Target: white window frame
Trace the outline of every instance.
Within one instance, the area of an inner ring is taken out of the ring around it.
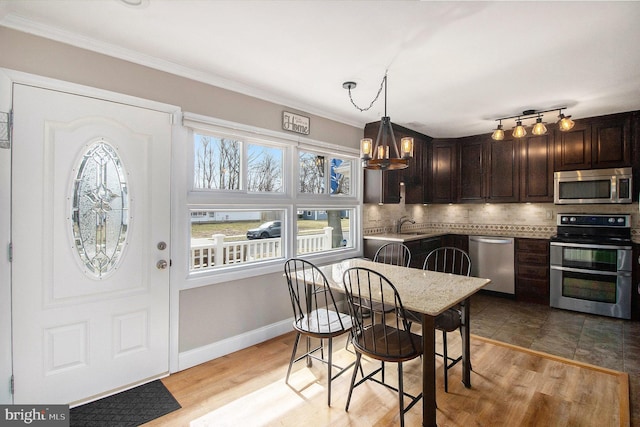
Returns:
[[[286,133],[264,129],[190,113],[184,113],[183,122],[187,139],[187,184],[184,210],[187,221],[182,228],[188,234],[182,253],[187,257],[190,252],[191,242],[190,211],[195,210],[284,210],[282,233],[283,257],[278,259],[233,265],[199,272],[189,272],[189,262],[182,263],[186,269],[183,289],[187,289],[232,281],[281,271],[285,260],[296,255],[296,212],[303,209],[353,209],[353,246],[348,248],[338,248],[317,253],[301,255],[301,257],[320,265],[338,260],[362,255],[362,172],[358,160],[359,150]],[[194,151],[193,132],[209,134],[213,136],[237,139],[243,142],[241,190],[194,189]],[[341,157],[352,160],[351,195],[330,195],[329,166],[325,166],[325,194],[298,194],[298,149],[331,157]],[[253,192],[246,191],[245,174],[247,165],[246,148],[248,143],[280,147],[284,149],[283,164],[283,191],[279,193]]]

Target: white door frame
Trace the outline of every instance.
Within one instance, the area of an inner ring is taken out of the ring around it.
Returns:
[[[0,148],[0,348],[10,350],[0,353],[0,404],[9,404],[13,402],[9,386],[12,374],[11,295],[11,267],[8,247],[11,240],[10,232],[11,228],[11,150]],[[177,169],[174,165],[175,159],[183,158],[178,149],[185,134],[181,124],[182,113],[180,107],[76,84],[7,69],[0,68],[0,111],[6,112],[10,110],[12,98],[11,91],[12,83],[19,83],[77,94],[159,111],[171,114],[173,118],[172,133],[172,149],[171,183],[182,182],[182,179],[173,179]],[[170,305],[169,368],[172,373],[178,371],[179,281],[175,280],[176,275],[173,271],[170,275]],[[176,237],[174,233],[181,228],[175,226],[174,199],[177,188],[165,189],[171,192],[172,217],[171,224],[172,240]],[[169,244],[171,260],[176,258],[174,245]]]

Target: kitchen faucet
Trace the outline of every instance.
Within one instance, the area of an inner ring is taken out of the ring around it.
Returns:
[[[408,222],[412,224],[415,224],[415,220],[411,219],[406,216],[403,216],[398,220],[397,224],[396,233],[399,234],[401,233],[401,228],[404,223]]]

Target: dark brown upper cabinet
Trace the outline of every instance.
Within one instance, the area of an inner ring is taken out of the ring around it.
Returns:
[[[409,165],[406,169],[392,171],[364,170],[364,203],[391,204],[396,204],[401,202],[400,183],[405,183],[405,203],[409,204],[416,203],[424,203],[424,196],[425,192],[423,179],[427,153],[426,146],[431,139],[427,136],[395,124],[392,124],[395,139],[399,145],[402,137],[409,136],[414,137],[414,155],[409,161]],[[364,131],[364,137],[376,139],[380,125],[380,121],[366,124]]]
[[[488,151],[488,159],[489,168],[487,183],[488,181],[487,201],[499,203],[519,201],[519,184],[520,186],[518,150],[519,140],[513,139],[507,139],[500,141],[495,141],[489,138],[487,145]]]
[[[525,137],[520,141],[520,202],[553,202],[554,198],[553,179],[553,171],[554,173],[553,160],[554,133],[549,131],[546,135]]]
[[[509,139],[494,141],[487,135],[459,138],[459,171],[458,202],[466,203],[479,202],[517,202],[519,198],[519,184],[518,140]]]
[[[473,136],[459,139],[459,172],[458,201],[463,203],[468,202],[481,202],[485,200],[486,194],[485,163],[486,165],[485,142],[481,136]]]
[[[457,176],[458,144],[456,139],[448,140],[433,140],[431,145],[430,168],[426,181],[429,189],[427,197],[427,201],[433,203],[451,203],[456,202],[457,196]]]
[[[567,132],[555,131],[556,148],[555,170],[568,170],[591,169],[632,166],[630,133],[631,119],[629,114],[614,114],[616,115],[603,116],[580,120],[576,120],[574,128]]]
[[[631,130],[631,117],[627,114],[624,115],[619,115],[603,116],[595,119],[591,125],[592,129],[592,168],[624,167],[632,165],[630,136]]]

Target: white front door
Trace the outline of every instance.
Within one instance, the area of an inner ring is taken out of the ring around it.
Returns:
[[[14,112],[12,174],[12,283],[14,403],[76,403],[166,374],[169,370],[169,268],[170,218],[170,167],[171,117],[169,113],[14,83],[13,104]]]

